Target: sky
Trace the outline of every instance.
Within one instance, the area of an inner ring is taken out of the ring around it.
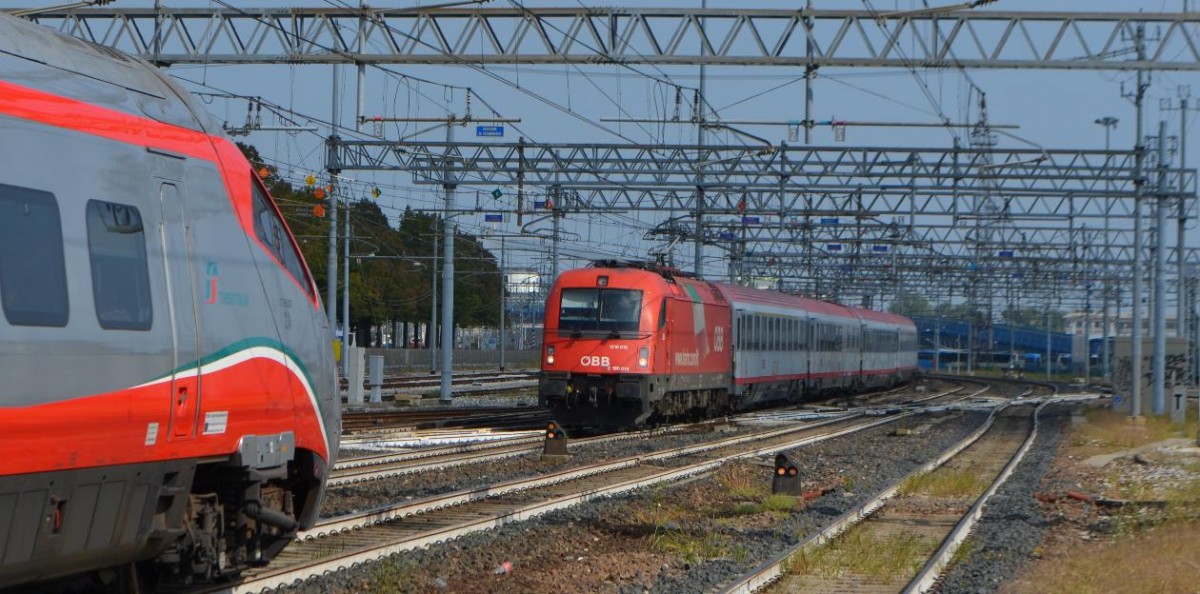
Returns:
[[[687,87],[697,87],[699,67],[636,66],[636,70],[612,65],[578,66],[488,66],[489,77],[478,68],[414,65],[367,69],[365,116],[436,117],[465,113],[465,88],[470,87],[475,117],[496,113],[522,122],[510,126],[503,141],[512,142],[518,134],[540,142],[604,142],[689,143],[695,140],[695,126],[619,124],[599,121],[605,117],[661,118],[673,112],[674,90],[640,72]],[[1133,72],[1044,70],[907,71],[903,69],[823,68],[815,84],[815,120],[938,122],[940,113],[956,122],[972,122],[979,116],[972,85],[986,92],[991,123],[1020,126],[1000,139],[1001,147],[1104,148],[1104,130],[1093,121],[1107,115],[1121,119],[1111,138],[1114,149],[1133,145],[1133,105],[1120,94],[1132,88]],[[168,70],[194,92],[256,96],[293,113],[292,120],[320,130],[302,133],[258,132],[237,139],[252,143],[297,185],[309,173],[320,174],[324,166],[323,137],[327,135],[335,86],[342,95],[342,135],[352,137],[355,84],[352,68],[342,67],[336,85],[330,65],[173,66]],[[723,119],[796,120],[804,118],[802,68],[708,67],[707,100]],[[569,232],[560,269],[582,264],[594,256],[638,258],[657,242],[644,240],[645,231],[661,221],[663,213],[631,213],[567,218],[564,226]],[[393,217],[405,209],[440,209],[441,195],[433,186],[412,187],[406,173],[346,172],[352,190],[366,194],[372,186],[381,188],[380,206]],[[850,128],[841,144],[827,126],[814,130],[813,145],[951,147],[951,135],[944,129]],[[1170,12],[1183,10],[1185,0],[997,0],[984,10]],[[1163,72],[1152,75],[1146,111],[1147,130],[1155,129],[1160,118],[1167,118],[1170,134],[1178,134],[1178,113],[1160,111],[1160,99],[1175,102],[1179,85],[1193,85],[1200,98],[1200,78],[1195,73]],[[340,7],[354,0],[252,1],[162,0],[168,7],[277,6]],[[812,0],[815,9],[907,10],[923,6],[922,0]],[[549,248],[543,240],[510,239],[508,261],[518,267],[544,267]],[[204,96],[212,115],[235,126],[244,123],[246,100]],[[482,214],[457,217],[467,232],[519,233],[514,216],[499,224],[484,224]],[[700,6],[700,0],[681,2],[607,0],[598,6]],[[788,139],[786,127],[745,127],[774,144]],[[724,271],[720,251],[706,251],[706,270],[711,276]],[[525,1],[524,6],[589,6],[592,0]],[[415,124],[384,126],[388,139],[415,132]],[[476,192],[490,192],[493,187],[459,187],[460,199],[473,204]],[[113,7],[152,7],[152,0],[115,0]],[[683,266],[691,268],[692,248],[688,244],[675,252]],[[373,8],[400,7],[435,3],[375,1]],[[756,3],[757,8],[799,7],[798,1]],[[26,1],[21,6],[56,6],[64,0]],[[516,0],[493,0],[482,6],[513,7]],[[712,2],[709,7],[746,6],[746,2]],[[442,140],[444,127],[419,138]],[[929,5],[951,4],[952,0],[929,0]],[[689,117],[688,99],[681,115]],[[717,137],[714,142],[741,140]],[[277,124],[267,115],[264,125]]]

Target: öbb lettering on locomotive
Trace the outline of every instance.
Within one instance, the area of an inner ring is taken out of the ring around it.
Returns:
[[[566,427],[634,427],[675,419],[704,418],[771,404],[797,401],[888,386],[911,380],[917,365],[917,331],[912,321],[902,316],[743,287],[699,280],[672,269],[643,263],[602,261],[590,267],[563,272],[552,287],[546,306],[539,399]]]

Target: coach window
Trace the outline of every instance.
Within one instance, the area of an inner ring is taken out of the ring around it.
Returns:
[[[143,221],[137,207],[89,199],[86,208],[86,217],[94,303],[99,324],[103,329],[134,330],[149,330],[152,325],[152,307]]]
[[[307,281],[307,276],[301,258],[289,237],[285,226],[278,212],[272,205],[268,196],[257,182],[251,181],[253,199],[255,232],[261,242],[304,290],[311,295],[312,287]]]
[[[63,327],[69,322],[69,308],[60,213],[54,195],[48,192],[0,184],[0,299],[7,321],[14,325]]]

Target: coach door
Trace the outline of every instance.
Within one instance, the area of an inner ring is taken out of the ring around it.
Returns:
[[[164,182],[160,187],[162,218],[159,226],[165,276],[168,293],[168,314],[173,336],[174,365],[172,369],[170,434],[173,439],[189,439],[195,435],[200,396],[199,355],[199,335],[197,327],[197,308],[190,234],[178,186]]]
[[[654,364],[652,368],[654,373],[667,376],[671,375],[673,362],[672,355],[670,330],[671,326],[670,319],[673,299],[668,295],[663,295],[656,322],[656,339],[653,351]],[[663,391],[669,390],[670,386],[664,386]]]

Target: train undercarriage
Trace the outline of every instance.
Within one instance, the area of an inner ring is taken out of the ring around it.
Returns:
[[[559,423],[568,428],[628,428],[652,426],[667,422],[718,417],[735,412],[810,400],[816,400],[894,386],[912,378],[892,375],[857,378],[849,382],[806,382],[799,380],[754,383],[743,386],[736,395],[724,387],[713,387],[711,383],[725,377],[715,373],[713,377],[694,376],[690,377],[628,374],[575,374],[567,372],[543,372],[539,382],[539,404],[552,412]]]
[[[17,585],[16,593],[80,591],[97,592],[149,591],[163,587],[211,582],[233,578],[246,568],[264,565],[287,545],[301,525],[314,518],[319,505],[321,479],[327,471],[323,459],[305,450],[295,450],[288,434],[265,438],[246,437],[238,455],[202,461],[182,460],[0,478],[0,519],[10,518],[6,526],[0,521],[0,543],[8,543],[0,570],[0,583]]]
[[[539,403],[553,413],[557,421],[565,427],[588,428],[626,428],[652,426],[666,422],[719,416],[733,411],[733,403],[724,374],[685,377],[636,374],[581,374],[545,372],[539,381]]]

